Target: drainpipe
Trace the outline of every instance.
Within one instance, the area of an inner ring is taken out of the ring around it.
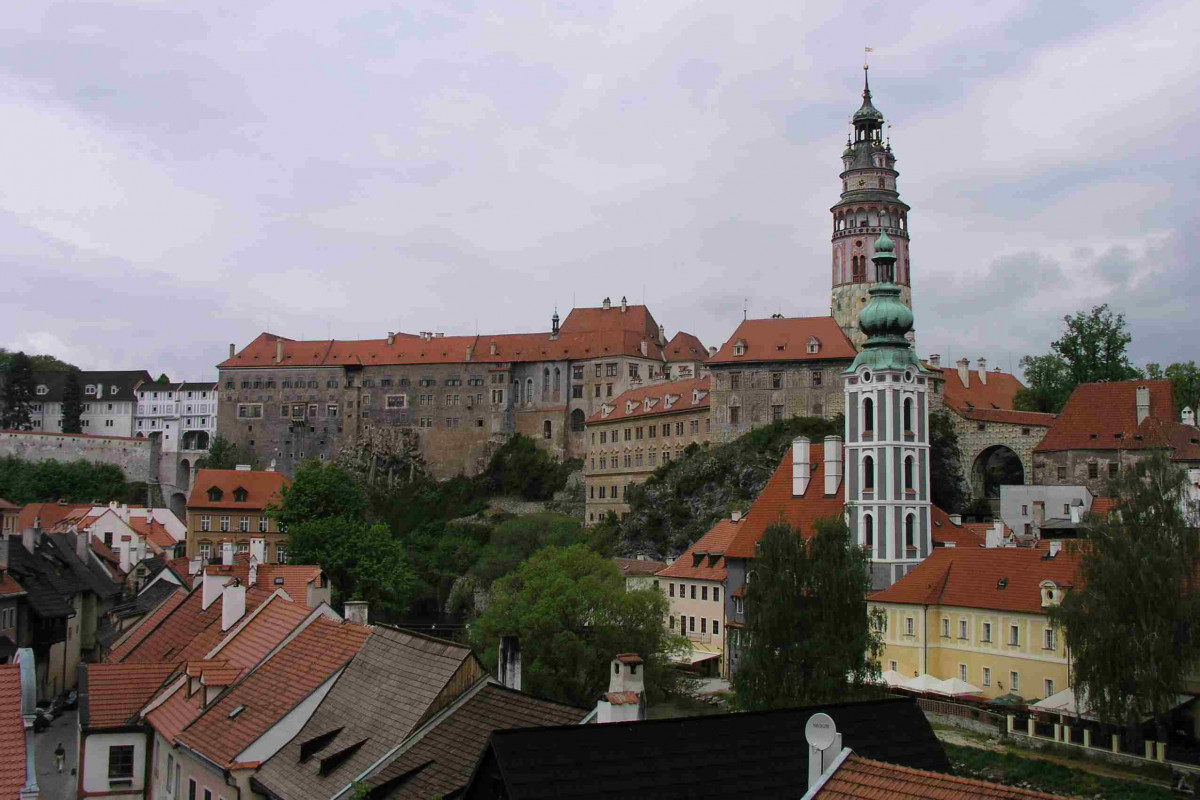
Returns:
[[[923,608],[923,665],[922,674],[928,674],[928,604],[925,604]]]

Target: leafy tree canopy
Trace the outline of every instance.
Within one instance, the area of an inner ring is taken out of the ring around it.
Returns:
[[[3,384],[3,390],[0,396],[0,429],[17,430],[28,430],[32,427],[31,410],[35,395],[34,375],[31,360],[24,352],[18,352],[10,355]]]
[[[619,653],[638,653],[645,661],[646,690],[657,695],[673,687],[679,676],[668,664],[669,657],[687,647],[682,638],[669,636],[662,625],[668,606],[661,592],[654,590],[626,591],[625,582],[614,563],[579,544],[567,548],[551,547],[539,551],[524,562],[516,572],[495,582],[488,607],[471,630],[473,642],[485,665],[494,671],[500,635],[516,635],[522,651],[522,679],[527,691],[581,707],[591,707],[609,686],[609,663]]]
[[[1164,369],[1158,363],[1148,363],[1146,369],[1147,377],[1153,379],[1166,379],[1171,382],[1174,405],[1177,412],[1181,411],[1185,408],[1189,408],[1196,412],[1200,412],[1200,369],[1193,360],[1185,363],[1179,362],[1171,364]]]
[[[367,505],[364,491],[348,472],[335,464],[309,458],[300,464],[290,485],[281,489],[281,502],[269,510],[280,526],[286,530],[299,523],[334,517],[352,520],[363,520]]]
[[[196,463],[197,469],[235,469],[237,465],[248,464],[253,469],[259,469],[259,462],[256,456],[245,447],[234,443],[230,440],[218,434],[211,441],[207,455],[198,459]]]
[[[78,368],[53,356],[46,354],[29,355],[31,369],[39,371],[65,371]],[[10,370],[13,360],[17,353],[0,346],[0,372],[6,372]]]
[[[564,487],[568,475],[579,468],[581,462],[575,461],[559,462],[551,455],[538,447],[533,439],[523,435],[512,436],[495,452],[481,478],[482,485],[490,494],[517,495],[527,500],[547,500]]]
[[[956,432],[949,413],[943,409],[930,413],[930,453],[931,499],[934,504],[948,513],[961,513],[965,500],[964,478],[961,465],[961,452]]]
[[[62,429],[64,433],[82,433],[83,394],[80,379],[80,372],[76,369],[70,369],[65,380],[62,404]]]
[[[1025,356],[1021,358],[1020,363],[1028,387],[1018,391],[1014,399],[1014,407],[1019,410],[1047,413],[1057,413],[1065,404],[1074,387],[1068,364],[1056,354],[1048,354],[1043,356]]]
[[[127,482],[121,469],[115,465],[78,460],[73,462],[57,461],[30,462],[13,456],[0,457],[0,497],[18,504],[63,500],[74,503],[89,503],[95,500],[146,503],[145,484]]]
[[[1081,554],[1080,577],[1059,606],[1050,608],[1051,621],[1065,629],[1065,641],[1072,655],[1072,686],[1087,693],[1090,710],[1106,722],[1136,726],[1144,716],[1154,714],[1163,733],[1165,717],[1200,657],[1200,589],[1197,585],[1200,545],[1188,516],[1196,510],[1187,504],[1188,488],[1186,474],[1158,452],[1134,469],[1126,469],[1110,482],[1108,492],[1119,504],[1104,520],[1094,520]]]
[[[772,526],[765,531],[746,586],[742,655],[733,683],[739,706],[748,709],[791,707],[835,701],[850,696],[869,696],[878,691],[879,661],[883,646],[879,624],[872,621],[865,596],[870,587],[867,556],[852,540],[844,519],[838,517],[816,521],[813,535],[807,540],[785,523]]]

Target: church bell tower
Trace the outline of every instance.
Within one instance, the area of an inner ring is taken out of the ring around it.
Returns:
[[[848,139],[843,153],[842,190],[840,201],[831,208],[833,228],[831,314],[857,348],[861,348],[867,338],[858,328],[859,314],[867,304],[869,287],[883,279],[877,276],[874,260],[874,241],[881,234],[886,234],[894,244],[894,284],[900,288],[900,302],[911,309],[908,219],[909,207],[899,199],[895,158],[888,139],[883,136],[884,116],[873,106],[867,68],[864,64],[863,104],[852,117],[853,132]]]

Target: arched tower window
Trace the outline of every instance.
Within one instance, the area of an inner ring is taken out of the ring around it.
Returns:
[[[550,391],[550,373],[548,368],[544,368],[543,373],[542,394],[544,398],[548,398]]]
[[[905,398],[903,406],[903,429],[905,433],[910,433],[913,431],[912,420],[912,409],[913,403],[911,398]]]
[[[914,491],[914,460],[912,456],[907,456],[904,461],[904,486],[906,491]]]
[[[907,549],[911,550],[916,549],[916,540],[915,536],[916,518],[914,514],[907,514],[905,520],[905,544]]]
[[[525,398],[525,402],[529,404],[533,403],[534,391],[534,382],[532,378],[527,378],[526,383]]]
[[[866,550],[870,551],[874,550],[874,522],[872,514],[865,514],[863,520],[864,542],[864,546]]]
[[[554,397],[556,400],[560,399],[560,378],[561,380],[560,368],[556,367],[554,371],[554,380],[553,384],[554,390]]]
[[[874,403],[871,397],[867,397],[863,399],[863,430],[864,434],[872,434],[874,431]]]
[[[875,466],[873,457],[868,455],[863,458],[863,491],[874,491],[875,485]]]
[[[574,409],[571,413],[571,425],[572,431],[579,432],[583,431],[585,427],[585,417],[584,412],[580,409]]]

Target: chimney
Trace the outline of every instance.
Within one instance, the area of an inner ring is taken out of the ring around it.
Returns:
[[[842,736],[837,730],[833,719],[823,712],[819,712],[810,717],[805,726],[804,731],[809,753],[807,788],[811,789],[820,782],[822,777],[843,752]]]
[[[499,643],[498,674],[497,679],[505,688],[521,691],[521,662],[519,640],[517,636],[501,636]]]
[[[646,358],[648,351],[648,342],[644,339],[640,341],[640,351],[642,356]]]
[[[956,363],[958,374],[962,383],[965,388],[969,388],[969,367],[970,363],[968,358],[961,358]]]
[[[343,616],[349,622],[365,626],[369,624],[369,605],[367,601],[352,601],[345,601]]]
[[[1033,501],[1032,517],[1033,525],[1039,529],[1044,525],[1046,516],[1045,501]]]
[[[232,566],[234,557],[234,546],[233,542],[229,540],[226,540],[221,543],[221,551],[222,565],[227,566]]]
[[[1061,550],[1062,544],[1061,540],[1049,541],[1049,558],[1053,559],[1058,555]]]
[[[552,325],[550,339],[553,340],[557,340],[559,335],[559,327],[560,319],[556,309],[552,317]]]
[[[597,706],[596,722],[605,723],[645,720],[646,708],[644,686],[644,667],[642,658],[635,653],[615,655],[611,665],[609,690],[601,699]]]
[[[1196,420],[1194,411],[1189,407],[1185,407],[1181,413],[1181,421],[1183,425],[1196,426]]]
[[[793,454],[792,481],[792,497],[799,497],[804,495],[809,485],[811,474],[810,449],[810,441],[807,437],[801,436],[794,439],[792,445]]]
[[[492,340],[489,345],[489,354],[494,357],[497,353],[497,349],[496,342]]]
[[[715,356],[717,352],[717,348],[714,346],[708,346],[708,353],[709,357]]]
[[[602,303],[602,310],[609,310],[611,307],[611,302],[609,297],[605,297]]]
[[[621,303],[621,312],[624,313],[627,309],[627,301],[625,296],[622,296]]]
[[[38,531],[32,527],[26,527],[21,533],[22,544],[25,550],[30,553],[33,553],[38,539]]]
[[[996,520],[991,528],[986,531],[985,538],[985,548],[996,548],[1005,546],[1004,526],[1002,521]]]
[[[257,583],[258,563],[252,560],[248,568],[247,587],[254,587]]]
[[[667,343],[667,339],[665,335],[665,327],[662,325],[658,325],[658,332],[659,342],[660,346],[665,346]]]
[[[88,533],[85,531],[75,533],[75,551],[78,558],[86,564],[88,559],[87,553],[88,549]]]
[[[1136,404],[1137,422],[1139,425],[1149,416],[1150,410],[1150,395],[1148,386],[1137,386],[1136,393]]]
[[[389,331],[387,335],[387,345],[390,346],[394,345],[395,337],[395,332]]]
[[[842,437],[836,435],[826,436],[824,441],[825,483],[824,492],[826,496],[831,496],[837,493],[843,478],[843,442]]]
[[[205,570],[201,575],[202,585],[201,589],[202,593],[202,610],[206,609],[222,595],[222,590],[227,580],[225,576],[210,574]]]
[[[259,563],[265,563],[266,559],[265,538],[261,537],[252,537],[250,541],[250,555]]]
[[[235,344],[230,342],[229,347],[229,357],[232,358],[235,356]]]
[[[962,526],[962,518],[961,514],[950,514],[948,516],[951,523],[956,526]]]
[[[236,471],[251,471],[251,465],[247,464],[238,464],[234,466]]]
[[[276,339],[275,360],[274,358],[275,363],[281,363],[283,358],[283,344],[281,339]]]
[[[936,368],[940,368],[940,354],[930,354],[927,359],[929,366]]]
[[[743,517],[743,513],[739,510],[735,510],[731,512],[731,522],[736,523],[741,521]]]
[[[241,619],[245,612],[246,598],[246,588],[235,579],[228,585],[224,587],[222,594],[222,632],[227,631]]]
[[[438,332],[434,334],[435,339],[436,338],[444,338],[444,333],[442,332]]]
[[[978,359],[978,372],[979,378],[982,384],[986,385],[987,381],[987,373],[986,358],[982,357]]]
[[[189,559],[188,570],[188,575],[193,576],[199,572],[203,564],[203,559],[199,556],[195,556]]]

